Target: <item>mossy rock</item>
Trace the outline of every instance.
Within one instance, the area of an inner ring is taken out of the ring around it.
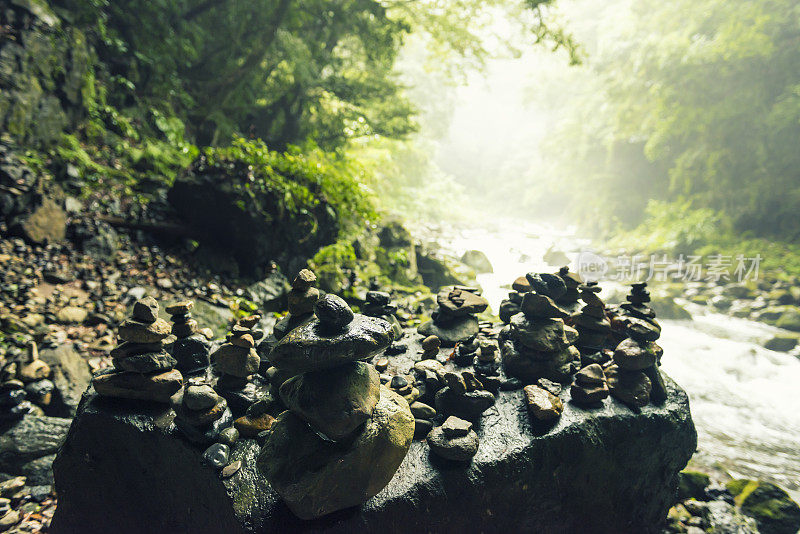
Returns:
[[[690,320],[692,319],[691,314],[671,297],[665,296],[653,296],[650,305],[659,319]]]
[[[678,474],[678,490],[677,497],[678,501],[683,501],[692,498],[699,500],[707,500],[705,489],[710,483],[710,477],[705,473],[686,469]]]
[[[757,521],[759,530],[763,534],[796,534],[800,528],[800,508],[783,489],[771,483],[744,479],[730,481],[725,487],[734,495],[736,504],[741,508],[742,512],[752,517]]]
[[[795,348],[798,344],[799,336],[795,334],[777,334],[764,343],[764,347],[769,350],[780,352],[788,352]]]
[[[775,326],[796,332],[800,332],[800,312],[796,308],[786,312],[776,321]]]

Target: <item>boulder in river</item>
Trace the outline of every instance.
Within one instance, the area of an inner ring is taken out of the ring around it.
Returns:
[[[465,264],[474,269],[476,273],[492,273],[493,269],[492,264],[484,252],[477,250],[467,250],[462,256],[460,261]]]
[[[561,392],[564,410],[557,424],[543,432],[534,431],[520,390],[499,392],[494,407],[484,413],[480,424],[474,427],[481,444],[471,463],[454,467],[431,455],[427,442],[414,441],[394,477],[383,490],[360,506],[311,521],[295,518],[256,466],[259,447],[254,439],[239,439],[232,445],[228,462],[242,462],[238,470],[227,479],[203,462],[204,447],[189,444],[171,424],[170,410],[163,405],[128,402],[86,395],[53,468],[60,502],[50,530],[55,534],[201,532],[259,533],[296,532],[423,532],[427,531],[496,532],[586,532],[611,533],[627,532],[660,533],[677,485],[677,475],[696,449],[696,436],[686,394],[666,377],[668,397],[663,405],[647,405],[637,414],[611,397],[600,408],[588,411],[569,403],[568,391]],[[333,491],[348,492],[344,486]]]

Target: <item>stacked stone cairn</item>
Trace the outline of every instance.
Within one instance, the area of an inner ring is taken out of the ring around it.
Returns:
[[[253,386],[248,380],[250,376],[258,372],[261,361],[255,349],[256,340],[263,336],[263,332],[254,328],[262,318],[258,315],[253,315],[238,320],[226,337],[226,341],[210,355],[215,370],[220,374],[216,384],[216,391],[226,398],[231,409],[235,414],[240,414],[248,408],[255,400]]]
[[[292,282],[290,291],[288,295],[288,307],[289,313],[276,323],[273,330],[273,334],[276,339],[280,340],[290,331],[298,326],[307,322],[313,319],[314,306],[321,295],[316,287],[317,279],[315,273],[308,269],[302,269],[297,275]]]
[[[627,298],[628,302],[619,306],[619,315],[613,318],[615,323],[621,325],[622,330],[627,336],[616,347],[613,354],[613,364],[604,369],[611,395],[636,410],[648,404],[651,400],[656,403],[663,403],[667,396],[666,386],[658,368],[664,350],[654,342],[660,337],[661,329],[655,319],[655,313],[645,304],[651,300],[646,287],[646,283],[634,283]]]
[[[422,352],[421,355],[421,359],[435,359],[438,357],[439,351],[441,347],[441,340],[437,337],[439,336],[431,335],[424,338],[421,343]]]
[[[585,285],[581,286],[580,295],[585,304],[578,313],[572,315],[571,321],[579,335],[575,344],[582,353],[595,353],[604,349],[607,340],[611,332],[611,325],[606,315],[605,305],[598,295],[601,289],[594,281]]]
[[[560,268],[557,274],[564,282],[566,289],[566,291],[556,302],[561,306],[571,312],[580,299],[581,287],[584,283],[579,274],[570,272],[567,266]]]
[[[432,313],[432,320],[419,325],[418,332],[424,336],[435,335],[440,338],[443,346],[452,347],[461,342],[474,338],[479,333],[479,324],[476,315],[486,310],[488,306],[488,301],[480,295],[480,289],[466,286],[446,286],[437,295],[438,309]]]
[[[118,337],[124,342],[111,351],[114,369],[96,374],[92,381],[95,390],[100,396],[165,403],[169,403],[172,396],[183,387],[183,377],[180,371],[175,368],[177,362],[166,350],[171,328],[168,322],[158,317],[159,305],[154,298],[149,296],[134,302],[132,318],[126,320],[119,326]]]
[[[24,359],[7,364],[3,371],[2,384],[0,384],[0,420],[12,420],[20,418],[27,414],[43,415],[43,409],[50,405],[55,386],[49,378],[52,373],[48,364],[40,359],[38,353],[38,347],[35,341],[31,341],[27,353],[20,356]]]
[[[486,378],[491,377],[499,376],[499,366],[498,357],[499,348],[496,340],[483,338],[479,340],[479,351],[476,359],[473,364],[475,370],[478,375]]]
[[[479,439],[477,434],[473,429],[473,423],[450,415],[441,426],[434,429],[427,435],[427,441],[432,453],[445,459],[460,462],[468,462],[475,456],[479,447]]]
[[[385,349],[392,340],[391,326],[385,320],[354,314],[344,300],[334,295],[327,295],[317,301],[314,309],[316,318],[292,330],[277,343],[270,353],[270,361],[279,371],[291,375],[279,388],[279,395],[288,410],[280,414],[266,436],[258,460],[258,467],[270,484],[295,514],[302,519],[312,519],[346,508],[359,505],[378,493],[391,479],[407,452],[414,434],[414,418],[405,399],[381,385],[376,369],[363,361]]]
[[[6,421],[17,420],[28,414],[43,415],[40,406],[47,406],[51,401],[54,385],[48,378],[51,374],[51,369],[46,363],[38,358],[38,348],[35,342],[31,342],[27,358],[27,363],[19,362],[13,362],[5,367],[3,371],[2,383],[0,383],[0,421]],[[37,402],[35,406],[31,401]]]
[[[182,392],[172,398],[172,406],[176,414],[175,422],[176,426],[190,441],[200,444],[206,444],[215,441],[223,429],[230,426],[232,421],[232,415],[228,408],[226,399],[217,394],[211,385],[198,379],[191,379]]]
[[[395,315],[398,309],[397,305],[391,302],[391,295],[387,292],[376,290],[371,290],[366,293],[365,303],[362,310],[363,315],[384,319],[392,325],[393,339],[393,343],[386,350],[386,355],[397,355],[406,352],[407,348],[406,344],[397,342],[403,337],[403,329],[401,323]]]
[[[391,295],[387,292],[373,290],[367,292],[365,303],[362,310],[362,314],[372,317],[379,317],[391,322],[391,318],[397,310],[397,306],[391,302]]]
[[[478,353],[480,346],[477,334],[465,340],[458,343],[455,348],[452,359],[454,364],[460,367],[466,367],[472,365]]]
[[[531,384],[542,378],[567,384],[571,379],[572,373],[580,367],[580,353],[572,344],[578,339],[578,331],[564,324],[564,318],[569,317],[567,312],[555,304],[555,300],[563,297],[566,292],[566,286],[560,276],[545,273],[539,274],[531,273],[526,276],[533,291],[525,292],[520,306],[521,312],[512,317],[509,324],[500,332],[502,362],[507,375],[516,377],[526,383]]]
[[[572,402],[578,405],[586,407],[596,407],[600,405],[604,399],[609,396],[609,390],[606,377],[603,369],[601,365],[596,363],[591,363],[576,373],[573,384],[571,385],[570,392]]]
[[[194,305],[194,301],[182,301],[166,307],[165,311],[171,316],[172,327],[171,332],[176,338],[170,349],[170,353],[177,360],[176,368],[185,375],[204,372],[209,365],[209,354],[210,344],[204,335],[198,333],[198,324],[191,314]]]
[[[435,393],[435,403],[436,411],[446,416],[454,415],[460,418],[475,421],[479,420],[483,412],[493,405],[495,401],[494,395],[488,391],[480,379],[472,371],[444,372],[442,376],[443,387]]]
[[[523,295],[532,289],[529,282],[525,276],[520,276],[512,284],[512,290],[509,294],[508,298],[501,301],[498,315],[502,322],[508,324],[513,316],[521,312],[521,306]]]

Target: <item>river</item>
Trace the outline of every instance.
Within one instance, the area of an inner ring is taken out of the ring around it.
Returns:
[[[800,495],[800,359],[792,355],[765,350],[760,344],[777,330],[755,322],[714,313],[704,306],[687,305],[693,320],[659,320],[663,330],[659,343],[664,349],[662,368],[686,390],[690,398],[692,415],[698,431],[698,450],[691,463],[700,468],[725,472],[736,478],[745,477],[771,481],[789,490],[796,500]],[[485,252],[495,272],[478,275],[478,280],[495,313],[512,280],[527,272],[553,272],[557,269],[542,259],[549,247],[564,251],[571,259],[589,246],[589,241],[576,236],[571,231],[513,221],[502,221],[478,228],[439,228],[434,232],[438,246],[458,257],[466,250],[474,249]],[[605,287],[601,297],[609,297],[609,289],[619,291],[620,287],[600,282]]]

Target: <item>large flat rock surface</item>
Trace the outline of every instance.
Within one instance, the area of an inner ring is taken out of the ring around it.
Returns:
[[[359,508],[342,511],[311,522],[295,518],[255,468],[259,447],[254,440],[239,440],[231,456],[244,464],[234,476],[222,481],[217,471],[201,463],[202,449],[189,444],[172,428],[170,411],[133,402],[102,399],[90,393],[85,396],[65,444],[54,465],[59,504],[52,526],[53,533],[245,532],[252,533],[303,532],[361,532],[400,533],[437,532],[657,532],[673,498],[677,474],[695,451],[696,437],[685,392],[667,378],[669,397],[664,406],[647,406],[639,414],[609,397],[600,409],[586,410],[567,402],[569,393],[562,393],[565,411],[556,425],[548,429],[533,429],[520,391],[499,392],[496,404],[485,413],[476,429],[481,439],[478,453],[470,464],[456,464],[433,457],[425,441],[415,441],[395,476],[384,490]],[[412,365],[408,356],[392,360],[403,372]]]

